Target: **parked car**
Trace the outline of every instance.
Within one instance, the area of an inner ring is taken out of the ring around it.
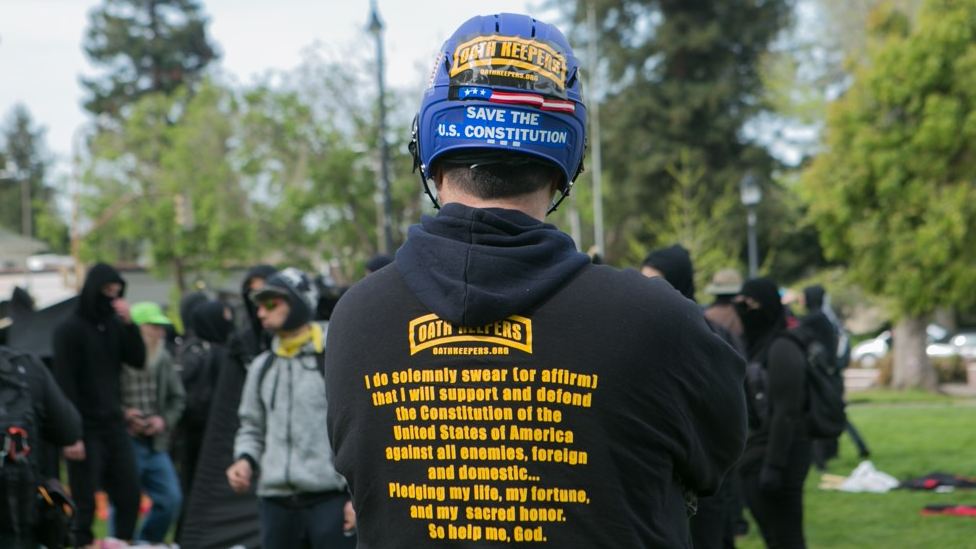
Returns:
[[[885,330],[873,338],[860,342],[851,349],[851,361],[856,362],[865,367],[873,367],[880,358],[887,354],[891,344],[891,330]],[[937,324],[929,324],[926,328],[926,340],[929,345],[946,343],[949,338],[948,330]]]
[[[976,331],[960,331],[954,334],[945,341],[932,343],[927,346],[926,350],[928,357],[941,357],[960,356],[966,359],[972,359],[976,358]]]

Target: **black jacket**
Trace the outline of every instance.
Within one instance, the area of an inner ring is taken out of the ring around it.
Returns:
[[[123,362],[135,368],[143,368],[145,363],[145,346],[138,327],[134,324],[124,322],[113,310],[110,299],[100,292],[102,287],[113,282],[122,283],[124,292],[124,282],[115,268],[99,262],[89,271],[80,295],[77,310],[57,327],[53,336],[53,370],[58,383],[81,414],[86,429],[98,429],[102,422],[123,422],[120,383],[121,367]]]
[[[741,452],[745,438],[744,365],[736,353],[709,330],[698,307],[661,280],[590,263],[565,234],[520,212],[446,204],[437,216],[412,229],[394,264],[364,278],[341,298],[330,323],[326,348],[327,422],[339,472],[347,476],[357,512],[359,548],[504,547],[509,539],[536,541],[532,546],[587,548],[689,547],[685,493],[711,494]],[[461,541],[465,536],[482,538],[473,544]]]
[[[29,440],[42,439],[57,447],[70,445],[81,438],[82,428],[80,415],[58,386],[48,369],[40,359],[33,355],[23,353],[5,346],[0,346],[0,357],[16,366],[20,365],[24,366],[34,414],[35,432],[28,432]],[[37,459],[37,452],[28,455],[33,459]]]

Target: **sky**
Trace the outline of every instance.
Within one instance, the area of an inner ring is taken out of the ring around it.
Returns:
[[[102,70],[88,63],[81,46],[88,23],[88,12],[104,4],[101,0],[3,0],[0,4],[0,120],[6,121],[17,102],[27,106],[35,125],[46,129],[45,144],[56,160],[55,172],[66,173],[76,130],[80,132],[92,117],[81,108],[84,94],[78,77],[102,75]],[[369,20],[370,0],[198,0],[209,21],[209,36],[221,53],[220,70],[240,83],[248,83],[271,70],[287,71],[300,65],[301,51],[317,43],[342,48],[365,40],[372,53],[376,42],[365,29]],[[488,9],[473,8],[471,3],[442,0],[375,0],[384,26],[387,86],[413,86],[424,81],[440,45],[459,25],[472,16],[501,12],[527,13],[545,20],[536,0],[493,0]]]

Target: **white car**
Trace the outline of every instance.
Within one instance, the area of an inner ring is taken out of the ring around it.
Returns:
[[[885,330],[875,337],[861,342],[853,347],[851,351],[851,361],[856,362],[865,367],[873,367],[880,358],[887,354],[891,341],[891,330]],[[926,339],[930,348],[934,345],[944,345],[949,334],[947,330],[938,324],[929,324],[926,328],[927,335]],[[929,351],[929,356],[934,356]]]
[[[959,356],[968,359],[976,358],[976,332],[970,331],[959,332],[951,336],[947,341],[932,343],[927,346],[926,352],[929,357],[944,357]]]

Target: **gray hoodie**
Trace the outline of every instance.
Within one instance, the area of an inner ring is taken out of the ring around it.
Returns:
[[[346,490],[346,480],[334,470],[334,458],[326,429],[326,401],[324,379],[318,368],[314,345],[309,341],[295,357],[276,356],[268,368],[264,368],[269,355],[278,349],[279,339],[274,337],[271,351],[266,351],[255,357],[249,366],[238,413],[240,420],[234,446],[234,456],[238,459],[247,455],[257,465],[260,477],[257,486],[257,494],[262,497],[273,497]],[[327,324],[322,324],[324,341]]]

